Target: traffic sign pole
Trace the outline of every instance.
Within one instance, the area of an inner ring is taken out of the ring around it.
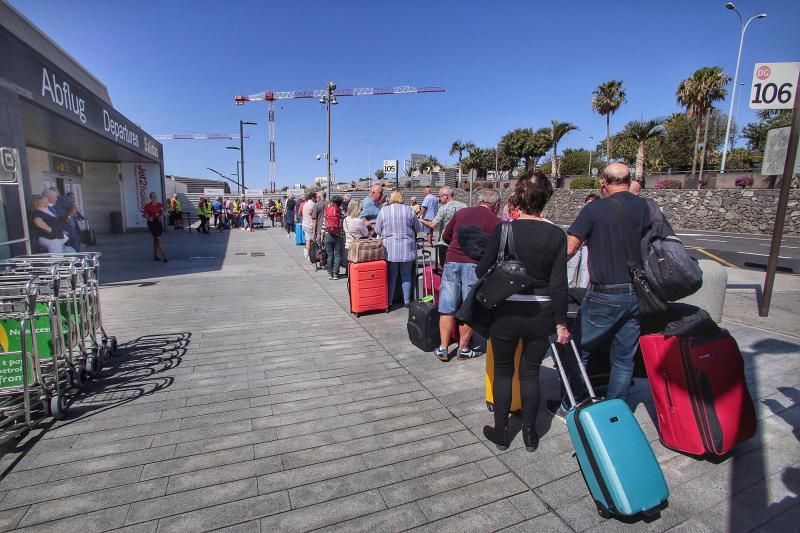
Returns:
[[[800,100],[798,87],[800,87],[800,72],[799,70],[795,87],[792,122],[782,177],[782,181],[771,245],[761,302],[759,309],[759,316],[768,317],[770,307],[775,275],[777,268],[786,215],[788,201],[795,160],[798,148],[798,140],[800,136]]]

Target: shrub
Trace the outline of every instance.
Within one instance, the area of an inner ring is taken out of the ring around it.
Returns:
[[[595,190],[599,188],[599,181],[589,176],[581,176],[570,181],[569,186],[570,189],[591,189]]]
[[[752,186],[754,182],[752,178],[753,177],[745,176],[744,177],[740,177],[735,180],[735,184],[737,187],[741,187],[743,189],[749,186]]]
[[[682,182],[678,180],[674,179],[667,179],[657,183],[655,186],[656,189],[682,189]]]

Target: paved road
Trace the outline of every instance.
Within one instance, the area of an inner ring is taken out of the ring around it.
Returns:
[[[543,437],[537,453],[526,453],[518,435],[510,449],[501,453],[484,441],[480,428],[491,421],[483,397],[484,360],[442,363],[407,342],[405,312],[379,313],[355,319],[347,311],[346,282],[332,281],[303,261],[301,252],[277,229],[253,233],[169,234],[164,238],[172,259],[166,265],[149,259],[147,235],[124,235],[105,246],[103,303],[109,329],[120,337],[124,350],[87,394],[74,400],[69,418],[38,431],[0,458],[0,530],[93,532],[117,529],[146,532],[220,530],[248,532],[297,531],[663,531],[794,531],[800,521],[800,344],[794,339],[728,323],[746,357],[748,379],[760,420],[760,433],[720,463],[698,460],[669,451],[658,444],[647,381],[638,380],[631,400],[660,461],[671,489],[670,506],[655,522],[601,520],[588,494],[563,425],[540,411],[537,426]],[[542,368],[543,396],[554,397],[559,386],[551,363]]]
[[[765,271],[771,245],[771,235],[741,234],[718,232],[710,232],[695,230],[681,230],[676,233],[691,251],[693,256],[699,259],[712,259],[726,266]],[[779,256],[779,271],[787,273],[800,273],[800,237],[783,236],[781,244],[781,250]],[[562,227],[566,228],[569,226],[561,223]]]
[[[677,232],[687,247],[693,248],[695,256],[699,258],[713,259],[725,265],[758,270],[765,270],[771,247],[771,235],[744,235],[740,234],[686,230]],[[778,266],[780,271],[790,273],[800,273],[800,238],[783,236],[782,240]]]

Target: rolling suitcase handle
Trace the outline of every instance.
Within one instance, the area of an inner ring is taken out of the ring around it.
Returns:
[[[433,299],[433,303],[436,304],[435,298],[434,285],[433,270],[432,265],[431,252],[426,250],[421,250],[421,256],[422,274],[420,275],[422,279],[422,288],[423,298],[429,296]],[[426,260],[427,262],[427,266],[430,266],[430,285],[427,284],[426,271]]]
[[[568,397],[573,408],[578,405],[566,374],[564,366],[559,355],[556,335],[549,335],[549,341],[551,346],[551,350],[563,384],[564,384]],[[588,391],[591,398],[597,398],[586,371],[574,340],[570,339],[570,344],[583,381]]]

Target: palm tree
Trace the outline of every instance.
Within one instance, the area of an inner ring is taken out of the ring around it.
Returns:
[[[606,153],[607,161],[611,159],[610,121],[610,116],[616,112],[627,99],[622,80],[612,80],[601,84],[593,91],[592,106],[593,110],[606,117],[607,140],[606,141]]]
[[[691,176],[694,177],[696,171],[702,121],[706,120],[705,138],[707,141],[708,121],[714,102],[724,100],[727,94],[725,87],[732,79],[719,67],[713,67],[703,67],[694,72],[690,77],[680,83],[676,92],[676,97],[679,104],[685,108],[688,115],[696,120],[696,127]],[[705,139],[702,157],[705,159]]]
[[[666,133],[664,126],[667,118],[659,117],[654,119],[645,121],[632,121],[628,123],[623,131],[624,135],[638,142],[638,149],[636,158],[635,175],[636,179],[642,181],[644,177],[644,170],[646,158],[645,149],[646,142],[651,139],[664,137]]]
[[[551,173],[552,179],[556,179],[559,173],[557,160],[558,154],[558,144],[565,135],[571,131],[578,130],[578,127],[571,123],[567,122],[559,122],[556,120],[551,120],[551,124],[550,141],[552,145],[553,155],[551,162]]]
[[[462,173],[462,161],[464,152],[469,152],[477,147],[470,141],[463,141],[462,139],[458,139],[452,143],[449,153],[450,157],[458,153],[458,167],[459,171],[458,180],[458,187],[462,186],[461,185]]]

